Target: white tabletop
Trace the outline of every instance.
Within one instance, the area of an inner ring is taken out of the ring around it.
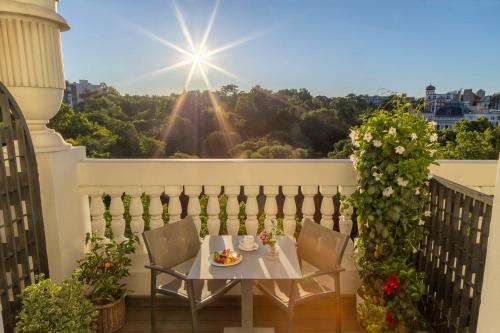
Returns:
[[[188,275],[188,279],[198,280],[199,279],[207,280],[212,279],[300,279],[302,276],[297,255],[296,247],[294,241],[288,237],[284,237],[280,239],[277,245],[279,248],[279,259],[274,261],[269,260],[265,258],[267,250],[256,236],[256,241],[259,245],[258,250],[251,252],[242,251],[238,249],[239,240],[243,236],[207,236],[203,241],[199,252]],[[225,247],[240,252],[243,257],[242,262],[234,266],[228,267],[220,267],[211,265],[210,258],[214,252],[223,250]]]

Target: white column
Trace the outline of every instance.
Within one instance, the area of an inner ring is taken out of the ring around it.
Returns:
[[[106,223],[103,215],[105,211],[103,200],[103,192],[96,188],[96,191],[89,194],[90,200],[91,229],[94,234],[99,238],[105,239],[105,235]]]
[[[119,188],[110,190],[109,194],[111,198],[111,202],[109,210],[111,217],[111,227],[113,234],[113,239],[118,242],[121,242],[125,240],[124,234],[125,230],[125,220],[123,215],[125,211],[122,199],[123,191]]]
[[[185,186],[185,193],[189,198],[187,209],[188,215],[192,217],[197,229],[199,235],[200,234],[201,226],[200,214],[201,212],[199,197],[202,191],[202,186]]]
[[[264,222],[265,231],[269,232],[271,231],[272,225],[271,221],[276,221],[277,217],[276,216],[278,212],[278,208],[276,198],[279,193],[279,186],[275,185],[271,186],[264,186],[264,193],[266,197],[265,205],[264,207],[264,211],[266,215],[266,219]]]
[[[339,227],[339,231],[342,233],[350,235],[352,230],[353,224],[352,219],[353,209],[351,205],[349,205],[348,208],[341,212]],[[346,197],[344,200],[351,196],[354,192],[356,187],[352,186],[339,186],[339,191],[341,195]],[[341,201],[341,205],[342,207],[342,203]]]
[[[259,186],[245,186],[244,189],[245,194],[247,197],[245,212],[247,217],[245,222],[245,226],[247,235],[256,235],[258,230],[258,218],[257,216],[258,212],[258,208],[257,197],[259,193]]]
[[[145,193],[150,196],[149,211],[150,219],[150,223],[149,227],[151,231],[152,230],[163,226],[164,224],[162,217],[163,212],[163,208],[160,197],[163,192],[163,188],[160,186],[153,186],[145,188]]]
[[[239,207],[238,196],[240,192],[240,186],[225,186],[225,193],[228,199],[227,201],[226,212],[228,216],[227,224],[227,230],[229,235],[238,235],[240,223],[238,216],[239,214]]]
[[[130,195],[130,200],[129,213],[131,217],[130,227],[132,234],[137,235],[141,244],[142,242],[142,238],[141,234],[143,233],[144,229],[144,221],[143,214],[144,210],[143,205],[141,198],[142,192],[138,186],[126,191],[127,194]]]
[[[46,123],[58,112],[62,99],[65,83],[64,79],[60,35],[60,31],[67,31],[69,27],[63,17],[56,13],[56,1],[26,0],[21,1],[3,0],[0,3],[0,60],[0,79],[13,95],[20,106],[28,125],[36,152],[55,152],[69,149],[71,146],[65,143],[61,136],[53,130],[46,127]]]
[[[182,186],[165,186],[165,192],[169,197],[168,209],[169,219],[169,223],[179,221],[181,218],[182,208],[179,197],[182,191]]]
[[[282,191],[285,196],[285,200],[283,209],[284,215],[283,226],[285,235],[292,236],[294,235],[296,227],[296,214],[297,210],[296,206],[295,197],[298,193],[298,186],[292,185],[293,186],[287,185],[282,187]]]
[[[307,185],[309,186],[301,186],[301,191],[304,197],[303,205],[302,206],[303,220],[308,219],[312,221],[314,221],[315,206],[314,201],[314,197],[317,193],[318,189],[318,186],[313,186]]]
[[[323,226],[329,229],[333,229],[334,224],[333,220],[334,206],[333,197],[337,192],[337,186],[332,186],[326,185],[328,186],[320,186],[320,192],[323,196],[321,206],[321,211],[322,217],[320,223]]]
[[[500,326],[500,318],[498,309],[500,297],[500,284],[497,282],[500,275],[500,262],[497,256],[500,252],[500,162],[497,170],[496,183],[494,199],[492,210],[492,218],[490,224],[489,237],[488,241],[484,275],[482,287],[481,302],[479,313],[477,332],[484,333],[497,333]]]
[[[59,109],[65,84],[63,74],[60,38],[60,32],[70,29],[64,19],[55,12],[56,2],[47,0],[0,0],[0,79],[13,95],[19,105],[27,122],[35,149],[38,167],[46,243],[51,279],[56,282],[69,278],[76,265],[76,260],[83,257],[85,248],[84,244],[85,234],[91,228],[88,196],[77,187],[76,163],[85,158],[85,147],[72,147],[64,142],[58,133],[44,127],[48,120],[56,114]]]
[[[220,193],[220,186],[205,186],[205,193],[208,197],[207,209],[207,213],[208,217],[207,224],[208,231],[210,235],[218,235],[220,231],[220,221],[219,216],[220,210],[220,206],[218,197]]]

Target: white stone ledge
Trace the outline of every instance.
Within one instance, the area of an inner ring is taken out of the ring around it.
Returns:
[[[309,160],[272,159],[266,160],[232,159],[86,159],[77,164],[78,185],[82,188],[103,188],[108,187],[186,185],[317,185],[355,186],[356,181],[356,174],[350,160],[339,160],[323,159]],[[495,185],[497,161],[493,160],[440,160],[438,165],[431,165],[431,173],[469,187],[491,194]]]

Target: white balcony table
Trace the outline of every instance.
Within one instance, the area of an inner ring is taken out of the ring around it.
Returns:
[[[281,238],[277,245],[279,248],[279,259],[274,261],[266,259],[267,250],[256,237],[259,247],[256,251],[251,252],[239,251],[238,246],[241,236],[207,236],[203,241],[199,252],[188,275],[188,279],[196,280],[201,279],[205,280],[216,279],[240,279],[242,287],[241,297],[242,327],[232,327],[224,329],[224,333],[269,333],[274,332],[274,328],[253,328],[253,282],[257,279],[300,279],[302,275],[297,254],[295,242],[292,238],[286,237]],[[211,265],[210,258],[214,252],[223,250],[225,248],[230,248],[243,254],[243,261],[235,266],[227,267],[219,267]]]

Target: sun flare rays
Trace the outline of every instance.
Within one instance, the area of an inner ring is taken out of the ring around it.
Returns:
[[[199,42],[194,40],[189,29],[185,18],[176,2],[172,1],[172,6],[180,29],[185,41],[187,48],[178,45],[140,26],[134,25],[135,30],[147,37],[179,53],[184,59],[178,62],[146,73],[135,78],[136,79],[142,79],[159,75],[186,67],[190,66],[188,73],[184,81],[182,93],[178,98],[162,134],[163,141],[167,140],[169,136],[175,121],[186,100],[188,93],[186,92],[197,73],[204,83],[212,105],[214,110],[215,116],[229,150],[234,144],[231,135],[233,131],[230,124],[225,117],[222,107],[218,101],[216,96],[212,91],[212,87],[207,73],[207,69],[212,69],[219,73],[245,84],[249,84],[235,74],[211,61],[213,56],[238,46],[255,39],[267,32],[265,31],[249,35],[221,46],[211,49],[207,47],[208,40],[218,13],[220,4],[220,0],[216,0],[213,8],[208,19],[207,25]]]

